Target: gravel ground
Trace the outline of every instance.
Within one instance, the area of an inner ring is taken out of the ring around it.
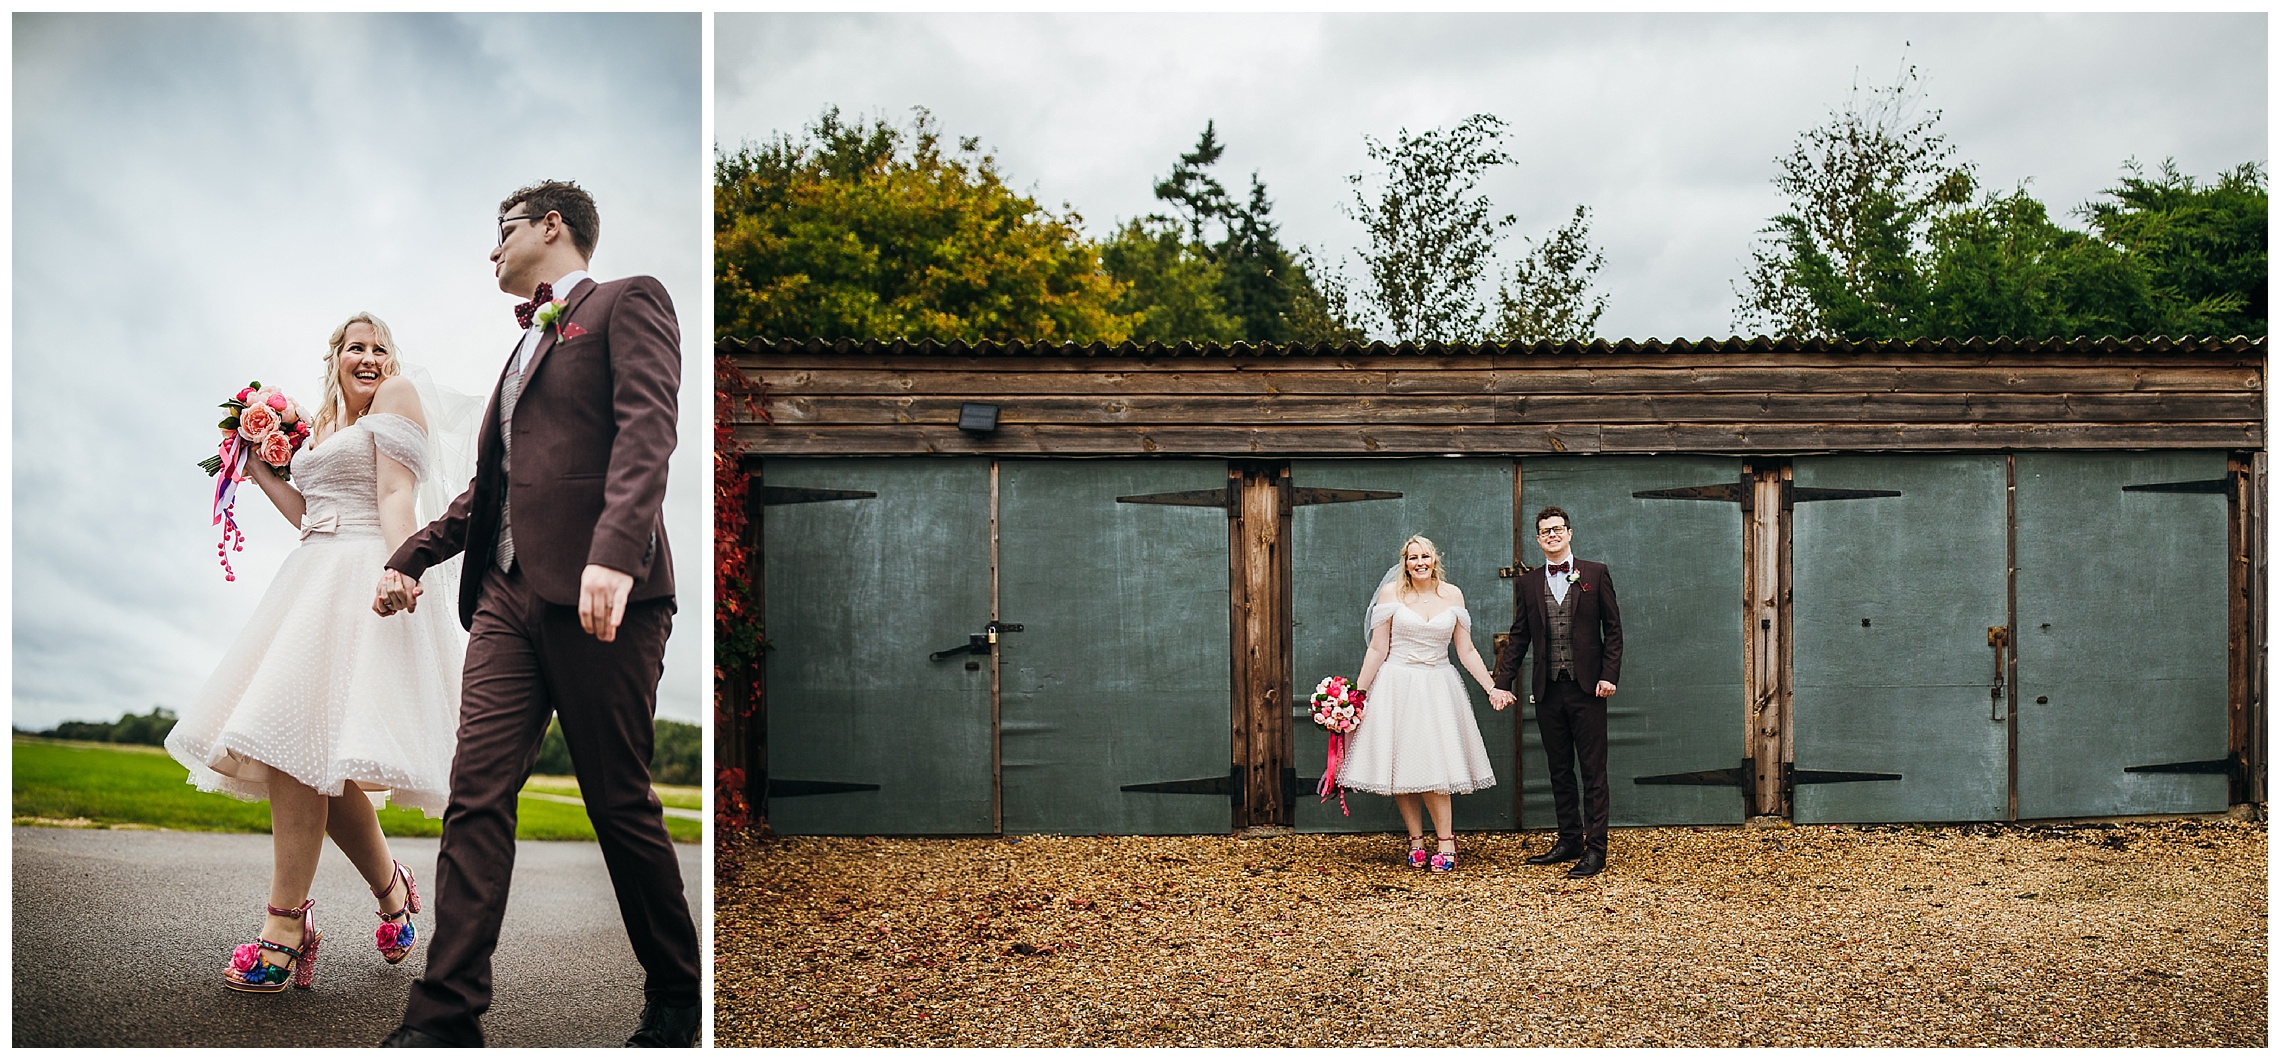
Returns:
[[[2267,1042],[2267,838],[2263,823],[2208,818],[2051,826],[1897,826],[1617,830],[1608,872],[1586,881],[1520,863],[1549,844],[1548,835],[1464,835],[1458,872],[1438,877],[1398,865],[1400,841],[1386,836],[1140,837],[977,839],[737,839],[721,845],[717,878],[716,1041],[723,1046],[1635,1046],[2265,1046]]]

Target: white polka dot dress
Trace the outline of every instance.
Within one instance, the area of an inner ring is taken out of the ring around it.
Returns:
[[[1467,693],[1449,653],[1455,638],[1470,636],[1471,616],[1463,607],[1451,607],[1428,619],[1404,604],[1392,608],[1389,654],[1373,680],[1360,726],[1352,737],[1336,781],[1345,788],[1385,795],[1420,792],[1471,793],[1497,783]]]
[[[370,607],[389,552],[380,531],[378,508],[378,460],[382,454],[424,474],[425,435],[405,417],[375,413],[296,454],[292,479],[307,501],[302,544],[286,559],[243,629],[165,741],[169,753],[190,769],[189,783],[250,801],[265,800],[273,770],[288,774],[320,792],[337,796],[351,784],[438,818],[446,805],[466,637],[456,622],[456,580],[431,571],[417,612],[381,617]]]

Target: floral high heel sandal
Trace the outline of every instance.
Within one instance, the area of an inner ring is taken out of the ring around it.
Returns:
[[[374,892],[376,899],[383,900],[401,882],[405,890],[405,905],[395,913],[375,910],[382,922],[375,931],[375,942],[381,956],[390,964],[400,963],[413,951],[417,937],[411,914],[420,911],[421,904],[414,877],[400,862],[394,862],[389,884]]]
[[[1417,869],[1426,868],[1429,862],[1429,855],[1424,846],[1425,838],[1421,835],[1409,837],[1411,845],[1407,855],[1407,863],[1409,867]]]
[[[234,951],[231,963],[224,973],[225,985],[231,989],[247,992],[264,993],[282,992],[288,984],[298,988],[309,988],[313,983],[314,967],[321,936],[314,926],[312,917],[313,899],[309,899],[296,909],[284,909],[274,906],[265,906],[269,915],[281,917],[298,917],[303,927],[301,945],[297,948],[257,937],[257,941],[239,945]],[[264,950],[285,955],[286,963],[273,964],[262,961],[261,955]]]
[[[1446,873],[1454,870],[1457,865],[1457,853],[1453,850],[1433,853],[1429,861],[1430,871],[1434,873]],[[1438,841],[1448,843],[1453,847],[1457,839],[1453,836],[1436,837]]]

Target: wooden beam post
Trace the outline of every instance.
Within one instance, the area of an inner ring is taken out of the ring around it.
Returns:
[[[1785,737],[1790,725],[1789,679],[1785,663],[1788,635],[1786,618],[1788,587],[1783,544],[1787,520],[1781,504],[1784,469],[1780,461],[1745,463],[1744,474],[1751,495],[1748,510],[1743,513],[1745,690],[1745,754],[1753,764],[1749,802],[1751,814],[1785,816],[1789,814],[1782,783]]]
[[[1233,802],[1233,828],[1291,824],[1284,774],[1290,763],[1291,583],[1288,464],[1277,462],[1232,461],[1227,472],[1231,497],[1230,548],[1230,593],[1233,658],[1232,769],[1239,780],[1239,797]]]

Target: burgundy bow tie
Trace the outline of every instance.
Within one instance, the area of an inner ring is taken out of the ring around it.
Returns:
[[[552,300],[552,289],[549,283],[540,283],[531,300],[518,304],[514,309],[519,326],[526,330],[531,327],[535,313],[540,306]]]
[[[1570,568],[1570,564],[1565,562],[1547,565],[1546,570],[1548,574],[1553,574],[1566,573]]]

